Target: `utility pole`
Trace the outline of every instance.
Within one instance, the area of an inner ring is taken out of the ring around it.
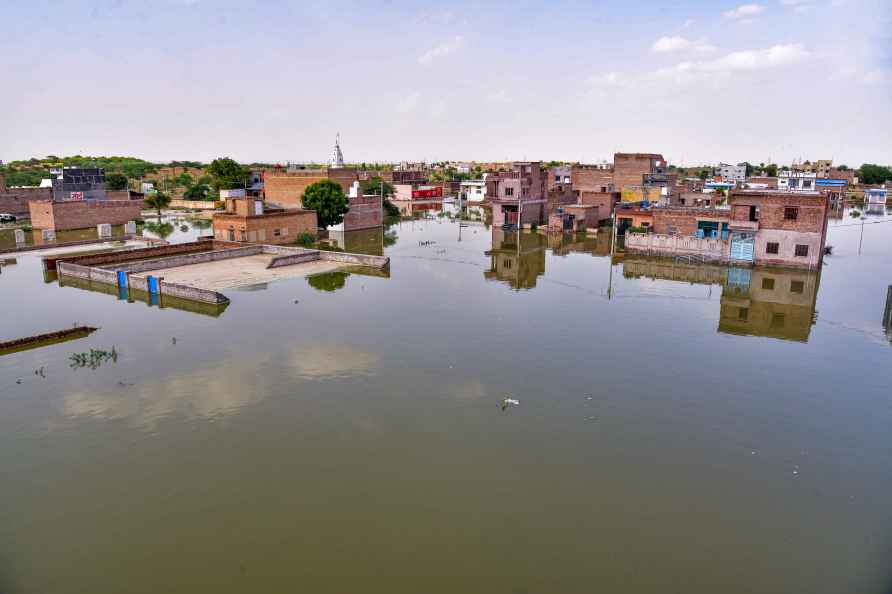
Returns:
[[[612,300],[612,288],[613,266],[613,259],[615,254],[616,238],[617,227],[616,220],[616,204],[613,204],[612,213],[612,226],[611,249],[609,264],[609,275],[608,296],[608,300]]]
[[[863,236],[865,221],[862,214],[862,217],[861,222],[862,222],[860,235],[859,242],[859,248],[858,253],[859,257],[861,255],[861,251],[863,239]]]

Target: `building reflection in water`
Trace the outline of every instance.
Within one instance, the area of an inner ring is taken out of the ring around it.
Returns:
[[[576,233],[555,233],[547,235],[547,243],[548,247],[554,255],[563,256],[573,253],[583,253],[603,257],[609,256],[611,248],[611,236],[609,232],[601,232],[596,234]]]
[[[386,229],[382,227],[350,231],[329,231],[327,245],[319,245],[323,249],[332,249],[346,252],[380,256],[384,254]]]
[[[761,267],[741,268],[679,262],[673,260],[640,258],[626,256],[623,270],[626,277],[645,277],[691,283],[722,286],[718,332],[740,335],[761,336],[794,341],[806,342],[816,318],[816,302],[820,281],[820,272],[816,271]]]
[[[883,326],[887,335],[892,343],[892,285],[888,285],[887,294],[883,319]]]
[[[494,280],[508,283],[514,290],[531,289],[536,286],[538,277],[543,275],[545,271],[545,263],[546,239],[545,235],[535,232],[527,231],[507,231],[500,228],[492,227],[492,247],[484,253],[491,258],[490,270],[484,272],[484,277],[488,280]]]

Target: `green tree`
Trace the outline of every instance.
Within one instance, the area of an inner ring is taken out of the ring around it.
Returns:
[[[174,225],[168,222],[163,223],[159,222],[150,222],[145,223],[144,229],[156,235],[161,239],[165,239],[171,235],[175,230]]]
[[[778,173],[778,169],[777,165],[772,163],[767,165],[764,169],[765,172],[768,177],[776,177]]]
[[[892,169],[874,164],[863,164],[858,172],[858,177],[860,182],[866,184],[880,184],[888,180],[892,179]]]
[[[745,175],[746,177],[750,177],[753,175],[754,169],[753,165],[748,162],[744,162],[745,168]]]
[[[392,195],[394,193],[394,189],[392,185],[383,181],[381,177],[375,176],[366,181],[360,182],[361,190],[365,194],[381,195],[382,184],[383,186],[384,196]]]
[[[157,209],[159,220],[163,209],[169,207],[171,199],[169,195],[159,191],[148,195],[144,200],[146,207]]]
[[[243,167],[231,158],[223,157],[214,160],[208,167],[206,172],[211,178],[211,187],[215,195],[218,195],[220,189],[233,189],[246,187],[249,173],[247,169]]]
[[[305,190],[301,199],[303,208],[316,211],[318,226],[323,229],[342,222],[349,208],[347,199],[340,185],[329,180],[323,180],[309,185]]]
[[[206,200],[210,199],[209,195],[210,191],[210,187],[206,184],[196,184],[187,188],[184,193],[184,199],[189,200]]]
[[[840,165],[836,168],[841,171],[848,171],[849,169],[849,167],[847,165],[843,164]]]
[[[128,187],[128,179],[126,175],[119,173],[108,173],[105,177],[106,190],[126,190]]]
[[[346,283],[346,278],[351,274],[347,272],[336,271],[332,272],[313,275],[306,277],[308,284],[316,290],[333,292],[344,287]]]
[[[710,170],[706,169],[701,169],[698,174],[698,177],[703,180],[705,180],[711,176]]]

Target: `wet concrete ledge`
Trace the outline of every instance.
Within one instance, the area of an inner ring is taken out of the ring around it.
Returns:
[[[196,242],[190,246],[166,256],[156,257],[158,250],[151,248],[139,249],[122,252],[118,258],[112,254],[58,261],[57,268],[59,275],[117,286],[119,271],[126,274],[126,289],[148,292],[148,272],[265,254],[274,256],[266,268],[274,268],[318,261],[327,261],[373,269],[388,269],[389,257],[339,252],[330,252],[298,247],[260,244],[230,244],[218,246],[211,242]],[[158,294],[213,304],[229,303],[229,299],[218,291],[188,284],[167,282],[162,277],[158,283]],[[85,265],[90,262],[96,262],[95,266]]]
[[[98,329],[96,327],[79,326],[68,329],[31,336],[4,342],[0,342],[0,356],[33,349],[87,337]]]

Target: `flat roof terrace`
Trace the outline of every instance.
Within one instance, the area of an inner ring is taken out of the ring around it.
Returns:
[[[145,278],[150,274],[164,281],[215,291],[259,284],[287,278],[323,273],[354,266],[348,263],[317,259],[289,265],[271,267],[276,257],[275,255],[262,253],[229,259],[151,270],[153,271],[132,275],[138,278]]]
[[[56,265],[61,276],[84,279],[117,287],[121,290],[131,289],[161,296],[165,295],[209,303],[225,303],[230,300],[217,290],[263,283],[278,279],[311,275],[349,267],[357,271],[364,269],[374,274],[383,270],[388,275],[389,257],[324,251],[287,246],[201,241],[171,247],[166,253],[156,249],[134,250],[117,255],[100,255],[60,260]]]

